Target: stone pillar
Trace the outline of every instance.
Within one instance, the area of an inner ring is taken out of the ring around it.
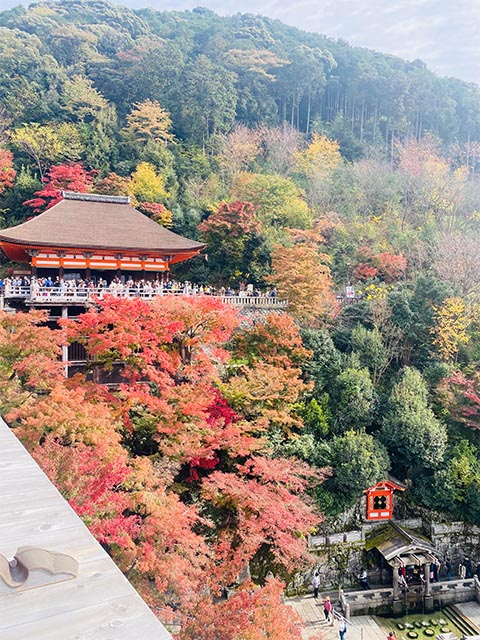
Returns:
[[[423,564],[424,572],[425,586],[424,591],[424,595],[427,597],[431,595],[430,571],[430,562]]]
[[[433,596],[431,592],[430,571],[430,562],[423,564],[424,570],[425,585],[424,594],[424,604],[425,612],[431,612],[434,610],[433,601]]]

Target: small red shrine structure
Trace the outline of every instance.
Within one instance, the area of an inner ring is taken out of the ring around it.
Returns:
[[[144,277],[147,272],[165,272],[169,270],[169,266],[196,256],[206,245],[183,237],[166,229],[131,206],[129,197],[69,192],[62,192],[63,199],[57,204],[36,217],[14,227],[0,230],[0,247],[10,260],[31,264],[32,275],[37,275],[37,269],[54,270],[62,279],[65,271],[78,272],[87,280],[95,274],[101,276],[105,271],[136,272]]]
[[[393,519],[393,494],[395,490],[404,491],[405,487],[388,480],[376,484],[363,492],[366,494],[366,519],[372,521],[380,521]]]

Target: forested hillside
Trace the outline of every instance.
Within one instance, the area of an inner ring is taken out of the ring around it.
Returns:
[[[249,14],[223,18],[206,9],[183,12],[162,13],[147,9],[135,12],[100,1],[86,2],[69,0],[60,4],[49,2],[33,4],[29,9],[17,8],[0,14],[2,61],[0,70],[3,126],[16,126],[26,121],[85,120],[86,112],[72,113],[73,94],[65,89],[65,81],[77,74],[90,79],[104,98],[114,105],[119,119],[125,118],[133,103],[155,98],[172,114],[175,136],[189,144],[203,144],[215,133],[226,133],[236,121],[248,126],[289,123],[303,132],[324,129],[344,142],[345,152],[354,158],[369,144],[389,144],[392,137],[418,138],[428,132],[438,136],[446,143],[474,141],[480,138],[479,90],[476,86],[451,78],[438,78],[419,59],[411,62],[364,49],[350,47],[347,43],[300,31],[277,21]],[[91,147],[89,158],[93,165],[104,167],[119,161],[119,155],[104,143],[95,123],[97,155]],[[110,117],[107,122],[116,129]]]
[[[0,316],[0,411],[155,610],[181,616],[183,638],[238,640],[237,629],[251,628],[249,640],[266,637],[267,629],[287,640],[300,637],[288,611],[278,605],[281,583],[266,579],[270,572],[287,581],[310,561],[305,555],[305,534],[345,513],[355,522],[354,508],[364,489],[391,473],[407,485],[401,515],[427,509],[437,517],[480,521],[480,182],[480,91],[475,85],[435,76],[419,61],[407,62],[251,15],[223,18],[203,9],[181,13],[135,12],[103,2],[66,1],[41,3],[0,13],[0,226],[10,226],[58,202],[61,189],[130,195],[134,205],[159,223],[208,244],[207,255],[179,266],[172,277],[218,288],[251,285],[289,300],[288,314],[272,314],[249,324],[208,295],[154,303],[106,299],[95,312],[64,325],[64,337],[45,327],[39,314]],[[66,381],[56,359],[61,339],[84,344],[92,369],[125,362],[124,385],[110,391],[81,376]],[[223,587],[237,587],[247,568],[260,589],[240,588],[230,600],[218,599]],[[2,263],[4,276],[14,266]]]

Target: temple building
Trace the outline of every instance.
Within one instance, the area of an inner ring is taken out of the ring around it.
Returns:
[[[86,280],[129,275],[137,278],[154,279],[167,272],[170,266],[198,255],[206,245],[183,237],[164,228],[131,206],[129,197],[63,192],[63,199],[50,209],[20,225],[0,230],[0,247],[11,261],[30,264],[32,276],[48,275],[63,278],[81,278]]]
[[[131,206],[129,197],[69,192],[62,192],[63,199],[45,212],[17,226],[0,230],[0,247],[11,261],[28,265],[22,272],[25,277],[8,279],[2,291],[2,309],[13,311],[29,308],[46,309],[49,326],[56,327],[59,318],[76,317],[84,312],[87,307],[106,295],[152,299],[155,295],[164,294],[170,266],[199,255],[205,245],[169,231]],[[72,375],[84,367],[85,351],[81,345],[75,343],[64,347],[62,357],[67,375]],[[135,282],[131,289],[128,282]]]

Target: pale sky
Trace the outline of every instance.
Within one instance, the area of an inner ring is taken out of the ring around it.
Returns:
[[[343,39],[354,45],[362,46],[386,53],[394,54],[409,60],[420,58],[434,71],[441,75],[455,76],[465,80],[480,83],[480,0],[114,0],[131,8],[149,7],[159,10],[175,10],[190,9],[200,6],[207,7],[222,15],[237,13],[256,13],[279,19],[288,24],[304,29]],[[5,8],[18,4],[18,0],[0,0],[0,7]]]

